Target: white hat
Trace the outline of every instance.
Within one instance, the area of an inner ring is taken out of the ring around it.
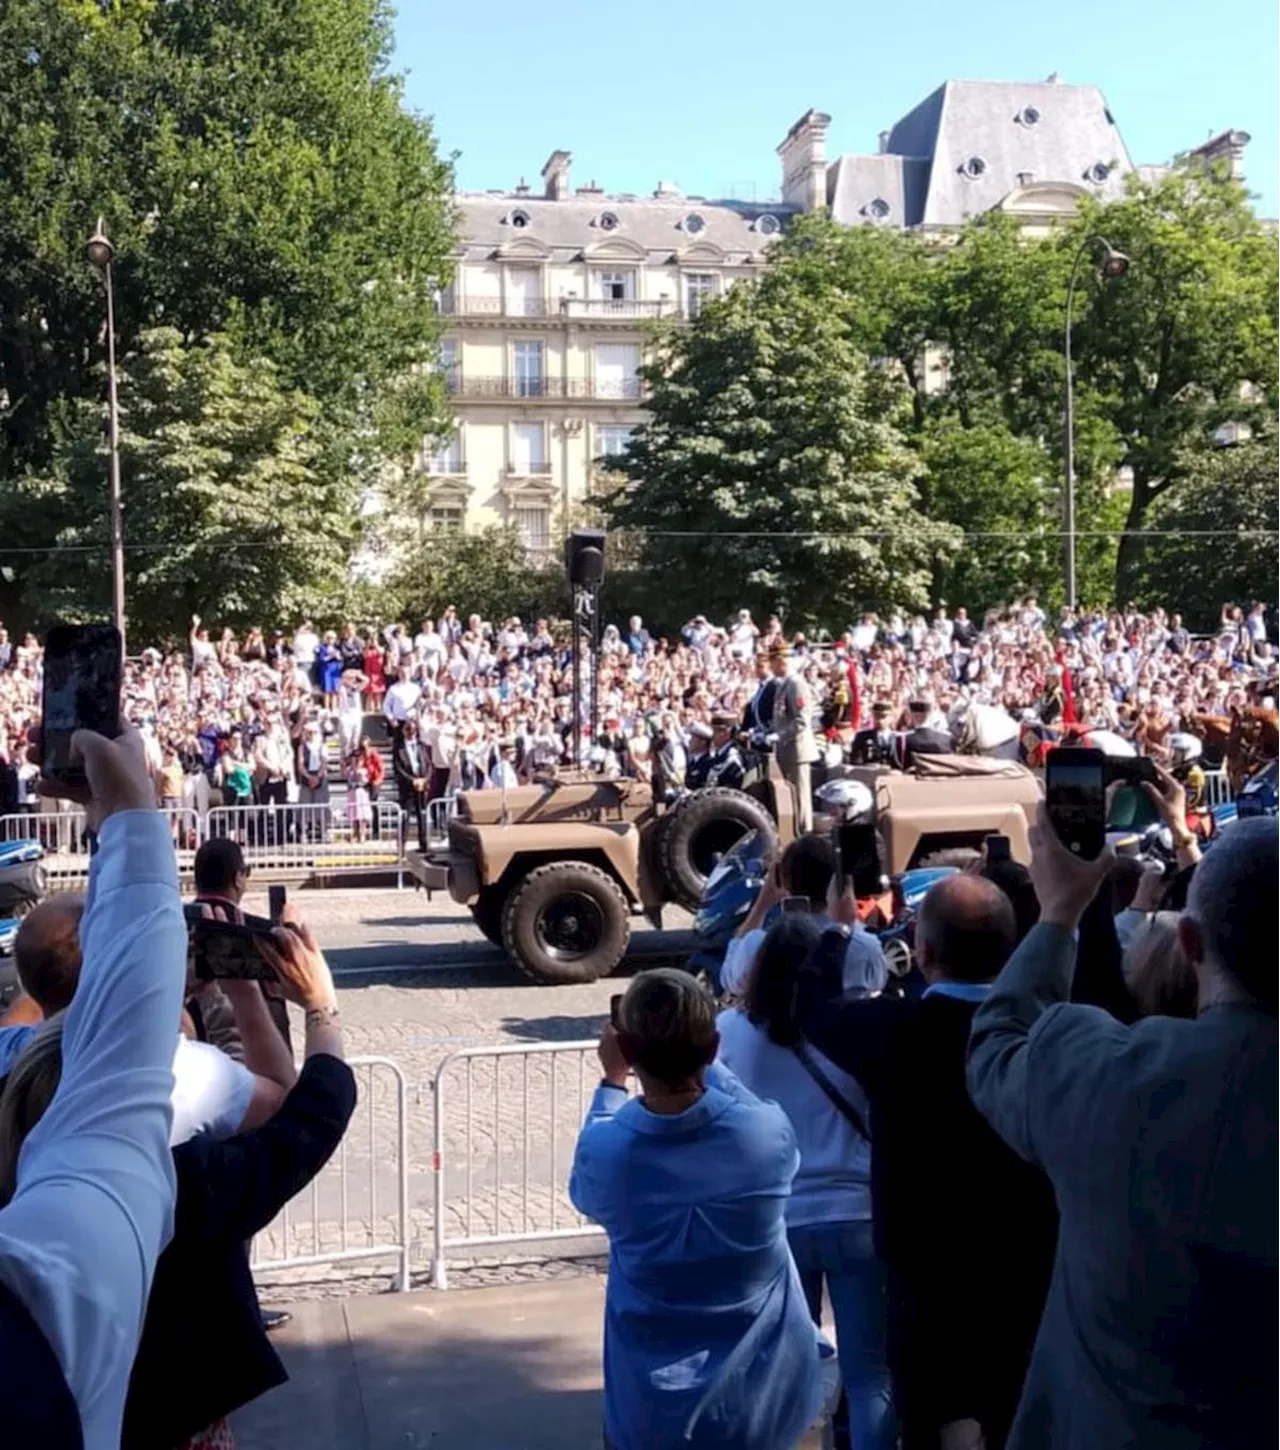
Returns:
[[[711,740],[713,735],[711,727],[700,722],[695,722],[689,726],[689,733],[691,737],[707,740]]]

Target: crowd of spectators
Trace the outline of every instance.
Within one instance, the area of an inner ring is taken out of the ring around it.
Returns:
[[[935,883],[918,913],[914,989],[891,995],[849,967],[863,930],[853,893],[841,891],[826,843],[802,837],[779,865],[778,891],[808,897],[810,913],[786,911],[766,930],[744,925],[735,999],[720,1005],[683,973],[661,969],[635,977],[599,1040],[603,1077],[579,1138],[570,1189],[574,1204],[606,1226],[611,1244],[604,1327],[606,1444],[619,1450],[732,1445],[741,1450],[794,1448],[810,1422],[833,1351],[821,1326],[825,1286],[845,1393],[827,1403],[836,1450],[1071,1450],[1084,1446],[1241,1450],[1277,1435],[1277,831],[1274,819],[1240,821],[1203,855],[1186,825],[1186,794],[1163,771],[1150,796],[1179,845],[1172,879],[1129,858],[1077,859],[1058,840],[1041,808],[1030,868],[998,859]]]
[[[846,747],[860,728],[961,730],[975,706],[987,735],[1006,736],[1024,716],[1051,722],[1064,716],[1123,738],[1142,751],[1167,760],[1173,735],[1197,730],[1199,719],[1249,705],[1275,706],[1277,665],[1263,604],[1223,607],[1219,630],[1193,638],[1177,614],[1063,610],[1053,622],[1031,597],[973,622],[963,608],[924,615],[865,615],[837,638],[787,633],[777,615],[758,625],[746,609],[721,628],[699,614],[672,636],[656,637],[633,615],[624,630],[609,624],[585,667],[596,680],[597,735],[581,720],[579,754],[607,772],[680,783],[718,746],[728,721],[769,730],[770,661],[781,649],[821,732]],[[395,781],[402,805],[489,783],[522,779],[574,757],[571,650],[566,626],[511,617],[492,625],[449,607],[437,621],[319,631],[306,619],[290,632],[222,629],[215,640],[202,619],[193,617],[187,649],[145,649],[125,667],[124,711],[142,735],[159,800],[203,811],[211,804],[328,803],[332,762],[348,788],[347,819],[359,831],[368,824],[384,778],[366,734],[369,716],[383,714],[394,732],[413,718],[424,761],[415,776]],[[0,625],[0,807],[19,810],[35,801],[23,748],[40,709],[41,646],[31,633],[15,646]]]

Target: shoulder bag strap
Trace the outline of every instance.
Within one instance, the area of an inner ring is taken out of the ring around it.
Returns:
[[[844,1097],[822,1068],[808,1043],[801,1041],[793,1045],[793,1051],[806,1071],[836,1109],[862,1138],[870,1142],[871,1136],[869,1129],[857,1107]]]

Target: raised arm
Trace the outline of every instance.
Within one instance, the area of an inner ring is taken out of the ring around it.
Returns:
[[[46,1112],[25,1141],[14,1198],[0,1213],[0,1277],[24,1301],[58,1359],[85,1424],[117,1436],[130,1366],[135,1351],[156,1258],[172,1232],[174,1176],[169,1144],[172,1063],[184,982],[186,930],[179,902],[174,854],[165,819],[155,810],[140,737],[132,731],[114,742],[80,731],[72,743],[88,777],[87,818],[99,831],[82,925],[83,967],[64,1026],[62,1080]]]

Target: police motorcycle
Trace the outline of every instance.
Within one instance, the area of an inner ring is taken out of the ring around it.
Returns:
[[[720,984],[720,972],[729,944],[749,914],[768,876],[770,843],[760,832],[749,832],[726,852],[709,876],[693,925],[695,948],[686,965],[691,974],[703,976],[718,994]],[[914,917],[926,892],[938,880],[958,873],[955,866],[915,868],[889,879],[889,911],[877,910],[873,930],[881,943],[891,975],[890,990],[901,995],[913,964]],[[832,779],[819,787],[815,795],[825,814],[839,824],[873,819],[875,802],[866,784],[850,779]],[[781,908],[777,905],[763,921],[766,928],[776,920]]]
[[[0,843],[0,1010],[6,1009],[18,992],[18,984],[12,961],[14,944],[22,918],[42,899],[46,888],[46,876],[42,860],[45,853],[40,843],[31,839]]]

